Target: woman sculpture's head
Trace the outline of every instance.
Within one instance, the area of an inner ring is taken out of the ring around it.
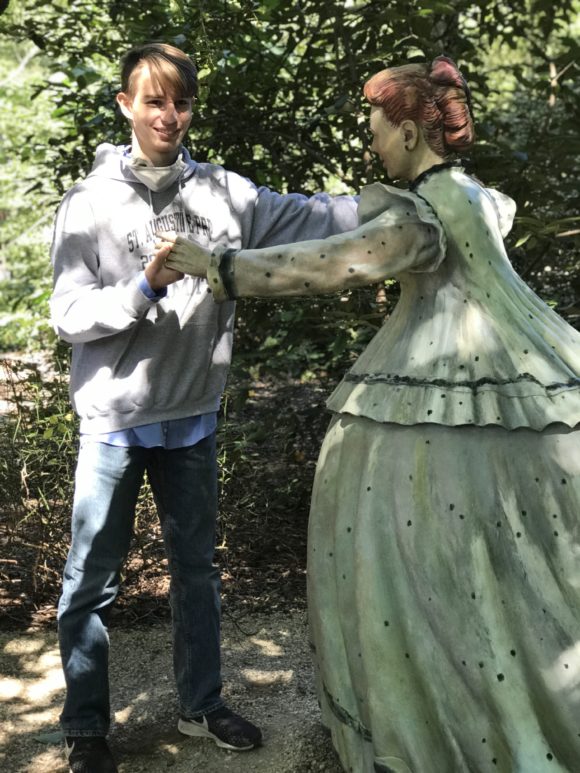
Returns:
[[[469,88],[461,73],[450,59],[441,55],[430,64],[412,64],[386,69],[376,74],[367,81],[364,87],[364,95],[373,108],[371,112],[371,130],[375,136],[375,148],[381,157],[385,166],[389,165],[389,177],[408,176],[404,156],[405,152],[420,150],[423,142],[432,159],[446,160],[456,153],[464,152],[473,144],[474,135]],[[403,169],[400,174],[391,174],[391,167],[396,173],[402,165]]]

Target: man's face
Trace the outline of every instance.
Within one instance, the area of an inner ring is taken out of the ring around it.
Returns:
[[[373,137],[371,151],[378,155],[390,179],[408,179],[406,167],[409,155],[405,150],[405,137],[403,128],[395,126],[388,121],[380,107],[372,106],[370,116],[370,130]]]
[[[156,166],[167,166],[175,161],[179,148],[192,120],[192,98],[180,97],[167,93],[161,84],[155,84],[151,77],[148,66],[144,65],[136,75],[133,95],[121,93],[116,97],[124,115],[132,122],[133,138],[133,154],[141,156]]]

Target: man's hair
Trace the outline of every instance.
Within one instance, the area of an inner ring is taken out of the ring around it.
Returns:
[[[197,77],[197,71],[193,62],[184,52],[177,48],[164,43],[149,43],[134,48],[125,54],[121,63],[121,91],[133,96],[135,92],[135,84],[137,75],[144,66],[148,66],[154,84],[170,91],[178,97],[195,98],[198,92]]]

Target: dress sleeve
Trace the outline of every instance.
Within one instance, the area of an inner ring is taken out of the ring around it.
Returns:
[[[494,205],[497,216],[499,228],[503,239],[509,234],[512,228],[516,212],[516,205],[515,201],[505,194],[491,188],[484,188],[485,192],[491,199]]]
[[[436,270],[445,256],[445,238],[443,229],[435,214],[426,202],[417,195],[380,185],[383,190],[378,203],[375,197],[363,191],[359,208],[359,218],[366,221],[354,229],[339,235],[260,249],[244,249],[236,252],[219,248],[213,253],[208,274],[209,285],[217,301],[238,297],[315,295],[367,285],[406,272],[428,272]]]

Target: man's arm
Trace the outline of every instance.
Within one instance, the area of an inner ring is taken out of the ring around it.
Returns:
[[[356,228],[359,223],[357,215],[358,196],[331,196],[325,193],[320,193],[310,196],[296,193],[280,194],[265,187],[258,188],[249,180],[231,172],[226,172],[226,182],[230,203],[233,211],[238,213],[242,224],[242,248],[256,249],[285,243],[317,238],[322,238]]]
[[[248,248],[259,248],[312,239],[321,239],[356,228],[358,224],[357,207],[359,197],[347,196],[339,196],[333,197],[325,193],[319,193],[309,197],[299,194],[291,194],[281,195],[266,188],[260,188],[256,202]]]
[[[87,196],[74,190],[65,197],[57,215],[51,254],[54,270],[54,283],[50,306],[53,324],[59,336],[70,343],[83,343],[110,336],[128,329],[137,323],[163,294],[157,292],[184,275],[165,267],[163,258],[156,258],[147,266],[145,277],[155,296],[150,298],[140,289],[138,281],[139,273],[130,273],[114,285],[102,286],[99,274],[98,244],[95,223]]]

